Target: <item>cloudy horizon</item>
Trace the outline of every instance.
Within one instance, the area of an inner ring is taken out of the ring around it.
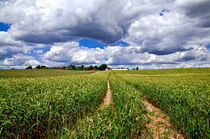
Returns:
[[[67,66],[71,64],[82,65],[99,65],[104,63],[112,67],[117,67],[132,68],[137,66],[141,69],[171,68],[204,67],[210,67],[210,0],[166,0],[162,1],[156,0],[61,0],[0,0],[0,69],[15,68],[24,68],[28,66],[46,65],[50,67],[55,66]]]

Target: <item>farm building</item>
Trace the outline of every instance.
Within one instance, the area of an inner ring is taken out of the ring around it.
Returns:
[[[122,68],[120,69],[111,69],[114,70],[129,70],[127,69]]]

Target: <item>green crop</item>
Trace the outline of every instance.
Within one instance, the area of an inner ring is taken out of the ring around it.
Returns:
[[[103,106],[94,113],[93,114],[78,122],[74,130],[70,136],[70,137],[75,138],[107,138],[105,137],[112,138],[129,138],[140,137],[146,125],[146,109],[141,98],[142,93],[141,95],[134,87],[128,85],[124,82],[118,79],[113,75],[111,75],[110,80],[110,84],[113,96],[113,103],[108,106]]]
[[[41,78],[32,78],[4,79],[0,79],[0,120],[1,134],[0,136],[5,137],[39,137],[60,136],[65,133],[65,129],[69,129],[80,118],[84,117],[88,113],[93,111],[99,104],[106,90],[106,74],[94,74],[90,75],[81,75],[66,77],[61,77],[53,78],[55,77]]]
[[[123,134],[124,134],[128,137],[135,137],[140,136],[142,132],[145,128],[146,122],[146,108],[141,98],[142,94],[133,87],[128,85],[120,79],[114,75],[112,76],[111,77],[110,84],[113,91],[113,99],[116,110],[117,116],[118,114],[119,119],[118,119],[121,126],[125,128],[124,129]]]
[[[15,70],[17,69],[11,70],[4,70],[0,69],[0,78],[24,78],[41,77],[53,77],[51,76],[55,77],[64,76],[74,75],[90,73],[90,71],[74,71],[66,70],[50,69],[39,69],[23,70]]]
[[[0,138],[141,138],[143,133],[145,138],[150,133],[150,129],[145,126],[148,120],[146,108],[143,99],[145,98],[165,111],[170,116],[170,120],[174,127],[181,131],[186,138],[210,138],[209,134],[210,96],[210,68],[196,68],[192,69],[177,69],[155,70],[131,71],[115,71],[101,72],[93,74],[86,74],[82,71],[44,70],[0,70]],[[109,78],[110,85],[112,93],[112,104],[105,106],[100,106],[105,95],[107,88],[107,78]]]
[[[209,124],[210,106],[209,101],[210,103],[210,72],[209,68],[199,68],[197,69],[185,69],[179,70],[183,72],[179,72],[178,68],[177,71],[172,69],[168,70],[157,70],[157,74],[154,74],[156,70],[144,71],[136,71],[118,72],[115,73],[118,74],[118,78],[125,80],[128,84],[133,86],[142,91],[147,98],[155,104],[162,108],[164,111],[168,113],[170,117],[170,121],[179,129],[181,129],[187,137],[198,138],[209,138]],[[148,76],[141,76],[147,72]],[[168,73],[173,70],[172,74]]]

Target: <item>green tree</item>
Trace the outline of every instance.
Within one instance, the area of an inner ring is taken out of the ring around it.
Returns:
[[[92,65],[88,67],[87,70],[93,70],[93,66]]]
[[[74,65],[72,65],[72,70],[76,70],[76,66]]]
[[[92,69],[93,71],[93,66],[92,65],[89,67],[91,71]]]
[[[136,67],[136,70],[139,70],[139,67]]]
[[[80,68],[80,70],[84,70],[84,65],[81,65]]]
[[[108,67],[107,66],[106,64],[102,64],[101,66],[100,64],[99,70],[104,70]]]
[[[28,67],[25,68],[27,69],[32,69],[32,66],[28,66]]]
[[[41,69],[41,66],[39,65],[35,67],[37,68],[35,69]]]
[[[67,69],[72,70],[72,66],[74,66],[72,64],[67,67],[69,68]]]
[[[94,66],[94,69],[97,70],[98,70],[98,66]]]
[[[48,67],[44,66],[39,67],[42,69],[46,69]]]

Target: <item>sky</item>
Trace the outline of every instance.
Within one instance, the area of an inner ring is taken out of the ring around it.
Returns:
[[[210,0],[113,0],[21,0],[0,0],[0,69],[7,69],[14,68],[21,69],[30,65],[34,67],[37,65],[45,65],[49,67],[58,66],[67,66],[71,64],[80,65],[99,65],[104,63],[114,68],[120,67],[129,68],[139,67],[141,69],[173,68],[202,67],[210,67]]]

